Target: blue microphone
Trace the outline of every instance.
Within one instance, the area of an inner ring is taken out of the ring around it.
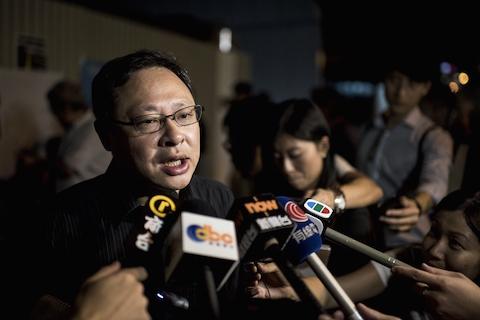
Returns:
[[[289,217],[295,224],[291,234],[290,239],[285,245],[283,249],[293,264],[299,264],[305,261],[309,255],[318,251],[319,251],[322,245],[322,240],[321,236],[323,229],[323,223],[319,220],[315,223],[309,219],[301,207],[289,198],[282,196],[275,197],[279,204],[288,215]]]
[[[278,203],[274,195],[270,194],[259,195],[240,198],[236,199],[231,211],[228,217],[235,222],[236,227],[240,259],[243,261],[256,261],[267,258],[272,258],[280,270],[304,304],[304,310],[316,316],[321,309],[321,307],[318,301],[311,292],[298,274],[291,261],[287,258],[283,249],[288,240],[291,236],[294,224]]]
[[[363,319],[357,310],[354,304],[324,264],[317,255],[316,252],[319,251],[322,244],[321,236],[323,229],[323,224],[319,218],[315,223],[310,220],[302,208],[291,199],[280,195],[277,199],[278,203],[281,205],[292,221],[296,223],[292,236],[284,249],[290,257],[293,263],[299,263],[306,261],[334,298],[338,304],[343,310],[347,319],[358,320]]]

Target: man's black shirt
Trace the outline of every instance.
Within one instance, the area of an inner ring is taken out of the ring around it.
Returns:
[[[173,197],[178,197],[178,201],[197,199],[207,202],[213,209],[210,215],[222,218],[226,216],[233,202],[233,195],[227,187],[218,182],[194,175],[189,185],[178,194],[169,192],[164,190],[139,188],[133,183],[120,179],[120,174],[110,167],[107,173],[90,180],[78,184],[58,194],[52,205],[47,212],[48,217],[41,246],[39,250],[42,268],[40,278],[44,283],[40,286],[45,290],[67,302],[72,302],[80,286],[86,278],[102,267],[116,261],[123,261],[128,257],[129,240],[136,221],[140,204],[138,200],[140,196],[150,196],[156,193],[164,194]]]

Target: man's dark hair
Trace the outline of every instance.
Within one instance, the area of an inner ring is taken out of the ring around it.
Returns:
[[[167,69],[174,73],[187,87],[193,95],[190,77],[186,70],[177,63],[175,57],[165,53],[151,50],[141,50],[136,52],[123,56],[111,60],[104,65],[102,67],[95,77],[92,84],[92,97],[93,111],[97,119],[103,119],[108,118],[112,114],[116,101],[116,89],[124,85],[129,79],[132,74],[140,70],[155,67],[162,67]]]
[[[399,53],[390,59],[387,68],[387,76],[394,71],[397,71],[407,76],[411,80],[417,82],[427,82],[431,81],[435,82],[439,80],[440,76],[440,64],[435,57],[426,55],[424,54],[407,52],[409,53]]]
[[[51,111],[56,114],[68,107],[74,110],[86,109],[87,107],[82,94],[81,86],[77,83],[71,81],[65,80],[61,80],[51,87],[47,94],[47,97]]]
[[[463,212],[466,221],[468,225],[472,230],[476,236],[480,239],[480,192],[475,191],[457,190],[450,193],[444,198],[443,198],[435,208],[433,215],[441,211],[456,211],[458,210]]]

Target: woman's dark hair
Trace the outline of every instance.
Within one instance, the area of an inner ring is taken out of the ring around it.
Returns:
[[[326,119],[320,109],[311,101],[307,99],[291,99],[280,103],[275,108],[277,113],[278,125],[275,131],[274,138],[281,134],[288,134],[298,139],[310,141],[317,143],[325,136],[330,137],[330,129]],[[330,150],[325,159],[323,169],[319,180],[318,187],[327,188],[335,186],[335,170],[333,158],[333,154]]]
[[[444,198],[440,202],[435,208],[433,215],[441,211],[462,211],[465,217],[467,224],[471,229],[480,241],[480,192],[474,192],[462,190],[457,190],[450,193]]]
[[[187,87],[193,95],[190,77],[186,70],[179,65],[174,57],[167,54],[151,50],[142,50],[123,56],[111,60],[105,64],[94,78],[92,85],[92,97],[93,111],[97,119],[104,119],[110,117],[115,106],[116,94],[116,88],[120,87],[125,84],[133,73],[140,70],[153,67],[162,67],[168,69],[176,75]]]

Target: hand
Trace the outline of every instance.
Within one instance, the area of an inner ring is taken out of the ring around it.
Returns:
[[[418,286],[422,288],[422,294],[432,315],[441,319],[480,319],[480,288],[471,280],[461,273],[444,270],[422,264],[422,270],[409,267],[395,267],[391,270],[397,274],[416,280]]]
[[[269,290],[263,282],[262,279],[262,272],[265,272],[265,268],[263,263],[256,263],[250,262],[245,265],[246,276],[247,282],[245,291],[247,295],[251,298],[266,299],[270,299],[270,294]]]
[[[75,300],[72,319],[76,320],[91,319],[150,319],[147,309],[148,301],[143,292],[143,285],[140,283],[147,278],[147,273],[143,267],[121,269],[120,263],[116,262],[101,269],[85,281],[80,290]]]
[[[294,291],[286,281],[284,281],[283,277],[279,275],[279,271],[274,262],[267,263],[259,262],[250,262],[245,265],[245,268],[247,281],[245,290],[248,297],[259,299],[276,299],[289,298],[293,300],[299,300]]]
[[[421,213],[415,201],[412,199],[402,196],[400,199],[400,204],[404,207],[396,209],[388,209],[383,216],[380,216],[379,220],[387,224],[390,229],[392,230],[404,232],[408,231],[416,225],[419,219],[420,213]]]
[[[381,313],[364,305],[364,304],[359,303],[358,305],[357,303],[357,309],[361,315],[364,319],[365,320],[400,320],[400,318],[399,318]],[[342,320],[344,319],[344,315],[342,311],[338,310],[332,315],[332,316],[324,314],[319,316],[319,320]]]
[[[305,197],[305,199],[309,198],[313,198],[313,199],[321,202],[327,205],[331,208],[335,207],[334,201],[335,197],[335,192],[332,190],[319,188],[314,190],[310,196]]]

